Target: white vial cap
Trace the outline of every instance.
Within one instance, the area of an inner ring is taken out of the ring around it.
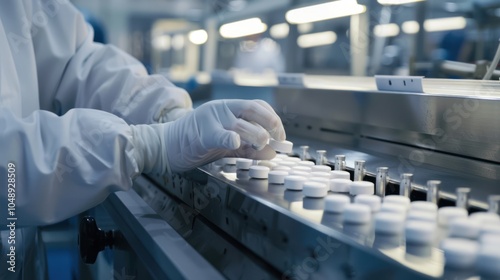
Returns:
[[[479,247],[477,242],[469,240],[456,238],[447,238],[441,242],[441,248],[444,252],[445,262],[447,266],[459,268],[467,268],[472,267],[475,263],[478,252]]]
[[[283,161],[283,158],[279,157],[275,157],[269,161],[276,163]]]
[[[258,165],[261,166],[265,166],[271,169],[277,166],[278,166],[278,164],[270,161],[264,160],[262,160],[258,162]]]
[[[295,162],[283,160],[283,161],[278,162],[276,163],[280,166],[284,166],[292,168],[293,167],[297,165],[297,163]]]
[[[315,166],[315,163],[314,162],[305,160],[306,161],[301,161],[297,162],[297,165],[301,166],[305,166],[310,167]]]
[[[331,179],[330,182],[330,189],[332,192],[343,193],[349,193],[352,181],[348,179],[344,179],[339,178],[335,179]]]
[[[274,150],[281,153],[291,153],[293,149],[293,143],[289,141],[277,141],[273,139],[270,139],[269,144],[273,150]]]
[[[273,170],[277,170],[289,172],[292,170],[290,167],[278,165],[279,166],[274,167]]]
[[[363,204],[369,206],[372,212],[377,212],[380,210],[381,204],[381,198],[375,195],[359,194],[361,195],[357,195],[354,199],[354,202],[359,204]]]
[[[326,165],[313,165],[315,166],[311,166],[312,170],[312,172],[327,172],[327,173],[331,172],[331,167],[330,167]],[[330,174],[329,175],[330,177]]]
[[[334,195],[328,195],[325,199],[325,211],[328,212],[337,213],[341,213],[343,212],[345,207],[350,204],[350,199],[348,196],[344,195],[336,194],[332,194]]]
[[[249,175],[251,178],[262,179],[266,179],[268,178],[268,174],[270,170],[268,167],[264,166],[257,166],[253,165],[255,166],[251,166],[249,170]]]
[[[428,212],[432,213],[437,214],[437,212],[438,208],[436,204],[431,202],[425,201],[415,201],[410,203],[410,211],[415,211]]]
[[[238,158],[236,161],[236,165],[237,169],[246,170],[248,170],[252,165],[253,160],[249,159],[242,158]]]
[[[222,164],[227,165],[235,165],[237,161],[237,158],[231,158],[227,157],[229,158],[223,158],[222,160]]]
[[[302,159],[295,157],[286,157],[281,159],[285,161],[295,162],[297,165],[301,160]]]
[[[390,213],[399,214],[405,216],[407,212],[405,207],[401,205],[397,204],[389,203],[383,203],[380,209],[380,212],[386,212]]]
[[[310,176],[309,181],[322,183],[326,185],[327,187],[327,191],[331,190],[330,189],[330,180],[325,178],[311,178]]]
[[[481,276],[485,276],[486,279],[500,279],[500,250],[498,250],[498,245],[496,246],[480,246],[476,260],[476,264],[475,266],[477,271]]]
[[[405,228],[405,234],[407,242],[411,243],[422,244],[429,244],[433,242],[435,237],[436,229],[436,225],[432,223],[425,222],[419,221],[407,221]]]
[[[349,223],[362,224],[367,223],[370,221],[371,217],[371,213],[370,209],[367,205],[359,204],[350,204],[345,206],[343,214],[343,219],[344,223]]]
[[[366,181],[355,181],[351,183],[350,189],[350,193],[351,195],[370,194],[374,194],[374,184],[370,182]]]
[[[500,236],[500,224],[481,224],[480,234],[481,236],[489,234],[495,234]]]
[[[350,180],[350,173],[346,171],[338,170],[334,170],[330,172],[330,178],[333,179],[346,179]]]
[[[303,185],[307,180],[307,178],[302,176],[290,175],[289,175],[285,177],[284,183],[285,187],[289,190],[301,190],[303,189]]]
[[[314,171],[310,173],[311,175],[311,177],[318,177],[323,178],[330,179],[330,173],[326,172],[314,172]]]
[[[475,212],[477,213],[472,213],[470,216],[471,219],[479,221],[481,223],[500,223],[500,218],[498,215],[498,214],[490,212]]]
[[[375,230],[377,233],[392,234],[399,234],[403,232],[404,228],[405,219],[403,215],[399,215],[391,213],[384,212],[380,212],[375,215]]]
[[[315,198],[319,198],[327,196],[328,190],[328,189],[327,185],[323,183],[309,181],[304,183],[303,188],[303,192],[304,196],[309,197]]]
[[[303,171],[301,172],[306,172],[310,173],[312,170],[311,168],[306,166],[297,165],[293,167],[292,166],[292,170]]]
[[[472,239],[476,239],[479,237],[480,229],[480,223],[477,221],[471,219],[465,218],[458,218],[456,219],[455,219],[450,222],[449,231],[449,236],[451,237],[455,237]]]
[[[480,236],[479,240],[481,245],[484,246],[495,246],[496,248],[500,247],[500,234],[496,233],[492,234],[484,234]]]
[[[311,176],[310,173],[302,171],[292,170],[288,173],[291,175],[295,175],[304,177],[309,178]]]
[[[457,207],[443,207],[438,210],[438,224],[441,226],[446,227],[450,224],[452,220],[459,218],[465,218],[469,215],[465,209]]]
[[[423,211],[414,210],[410,210],[407,216],[407,219],[410,220],[415,221],[419,221],[428,222],[436,224],[437,222],[437,214],[435,213]]]
[[[404,196],[396,195],[389,195],[384,197],[384,203],[391,203],[398,204],[404,206],[407,210],[410,208],[410,204],[411,202],[409,198]]]
[[[270,184],[284,184],[284,180],[285,178],[288,174],[288,172],[284,171],[272,170],[274,171],[270,171],[268,175],[268,179]]]

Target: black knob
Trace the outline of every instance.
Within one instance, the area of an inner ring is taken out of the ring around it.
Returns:
[[[84,263],[91,264],[95,263],[97,256],[100,251],[104,250],[107,245],[111,249],[113,244],[114,239],[114,235],[113,231],[108,231],[106,232],[97,227],[96,220],[90,216],[86,216],[81,219],[79,227],[79,234],[78,241],[79,245],[80,255]]]

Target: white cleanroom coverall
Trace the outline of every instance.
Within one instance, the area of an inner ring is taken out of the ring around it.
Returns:
[[[284,141],[285,134],[279,118],[268,104],[260,101],[225,100],[206,103],[192,112],[192,102],[186,92],[175,87],[162,76],[148,76],[143,66],[137,61],[117,48],[92,42],[92,31],[75,8],[66,0],[5,0],[0,5],[0,208],[0,224],[3,230],[11,217],[16,217],[16,227],[52,224],[75,215],[102,202],[110,192],[130,189],[133,178],[141,173],[159,173],[184,171],[225,156],[236,156],[254,158],[271,158],[276,154],[265,144],[270,137]],[[2,249],[0,279],[5,275],[5,245]],[[12,197],[15,192],[15,212],[7,212],[7,206]],[[30,257],[18,252],[18,265],[22,266],[22,259]],[[16,183],[7,184],[13,173]],[[17,242],[36,239],[20,237]],[[256,151],[252,146],[263,148]],[[4,230],[1,240],[5,241]],[[26,279],[35,278],[24,275]]]

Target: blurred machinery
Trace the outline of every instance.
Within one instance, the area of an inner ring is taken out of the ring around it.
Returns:
[[[85,220],[81,228],[89,240],[83,254],[91,259],[107,244],[113,246],[114,272],[139,279],[448,279],[468,279],[479,275],[487,279],[498,279],[498,254],[482,255],[480,242],[494,242],[489,245],[498,248],[499,240],[487,241],[486,233],[498,230],[500,223],[498,216],[500,160],[500,136],[497,126],[500,115],[499,84],[485,81],[424,80],[424,93],[377,91],[373,78],[293,76],[303,82],[284,84],[282,78],[264,87],[238,86],[228,78],[224,85],[239,93],[242,88],[257,92],[264,88],[267,99],[281,116],[290,141],[294,142],[293,152],[263,165],[292,167],[301,163],[308,168],[322,164],[329,170],[347,171],[350,178],[381,198],[378,203],[367,202],[373,212],[365,215],[352,206],[342,214],[343,204],[330,198],[310,198],[305,191],[294,190],[274,180],[250,178],[250,173],[232,160],[216,162],[184,174],[162,177],[138,177],[132,191],[113,194],[102,206],[114,222],[111,233],[99,232],[93,221]],[[430,223],[421,222],[430,215],[408,211],[411,202],[411,209],[431,208]],[[465,225],[451,222],[453,215],[465,218],[471,213]],[[389,201],[403,201],[402,206],[395,206]],[[428,201],[423,208],[414,201]],[[446,236],[456,237],[441,244]],[[246,94],[234,98],[254,98]],[[223,79],[215,79],[212,83],[222,83]]]

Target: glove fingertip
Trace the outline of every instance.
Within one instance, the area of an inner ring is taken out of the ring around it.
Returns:
[[[223,141],[223,146],[228,149],[230,150],[234,150],[239,148],[241,144],[241,140],[239,134],[235,132],[231,131],[229,131],[226,135],[225,139]]]

